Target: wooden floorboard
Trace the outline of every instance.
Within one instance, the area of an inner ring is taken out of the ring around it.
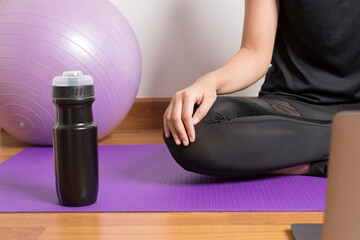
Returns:
[[[290,223],[321,223],[323,219],[323,212],[232,212],[210,213],[203,213],[4,213],[0,214],[0,239],[12,240],[31,239],[62,239],[66,240],[77,239],[185,239],[275,239],[279,240],[293,239],[290,229]],[[163,144],[162,129],[148,130],[117,130],[99,143],[101,144]],[[29,145],[14,138],[4,131],[0,131],[0,163]]]
[[[165,111],[171,100],[171,98],[137,98],[134,103],[131,109],[123,121],[117,126],[116,130],[141,129],[161,129],[163,125],[162,123],[163,115]]]
[[[11,227],[0,227],[0,239],[6,240],[8,239],[27,240],[34,240],[39,239],[39,238],[44,232],[46,228],[44,227],[33,227],[13,226]]]
[[[97,239],[101,237],[101,239],[132,239],[136,240],[157,239],[176,239],[180,240],[187,239],[202,239],[206,240],[213,239],[260,239],[272,239],[277,240],[291,237],[288,231],[286,225],[269,226],[267,225],[242,225],[238,226],[230,225],[224,225],[220,224],[212,227],[194,225],[190,226],[136,226],[97,227],[65,227],[61,228],[53,227],[48,227],[39,239],[65,239],[69,240],[88,239]]]

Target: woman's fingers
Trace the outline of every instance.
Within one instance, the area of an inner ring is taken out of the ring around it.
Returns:
[[[171,103],[166,110],[164,114],[163,119],[164,130],[166,138],[169,138],[170,136],[170,130],[168,126],[168,121],[170,121],[170,117],[168,117],[169,115],[169,110],[171,106]]]
[[[195,132],[194,125],[192,120],[192,116],[195,102],[195,97],[193,97],[189,94],[190,95],[185,95],[183,99],[182,116],[182,120],[186,128],[188,136],[190,141],[193,142],[195,141]]]
[[[181,140],[185,146],[187,146],[189,142],[188,138],[182,119],[182,95],[181,93],[177,93],[175,96],[175,102],[172,111],[172,123],[178,134]]]
[[[177,92],[175,96],[172,98],[171,102],[164,115],[164,126],[165,136],[169,138],[171,134],[172,135],[176,144],[179,145],[182,143],[186,146],[188,146],[190,142],[195,142],[195,130],[194,125],[198,123],[201,119],[205,117],[210,108],[214,102],[216,98],[216,92],[214,92],[214,99],[208,94],[200,88],[200,90],[196,91],[191,91],[188,89],[184,91]],[[194,108],[195,102],[200,106],[195,112],[193,117]]]
[[[175,98],[173,98],[170,103],[164,115],[164,128],[166,137],[170,137],[170,132],[176,144],[179,145],[181,144],[180,138],[172,122],[172,117],[173,107],[175,102]]]
[[[195,125],[203,119],[206,115],[214,102],[211,98],[206,97],[206,96],[204,93],[203,99],[198,102],[200,102],[199,105],[198,109],[196,110],[192,118],[192,121],[194,125]]]
[[[166,137],[170,137],[170,135],[172,135],[176,144],[179,145],[181,144],[180,138],[172,122],[172,114],[174,106],[174,102],[175,102],[174,98],[173,98],[170,103],[168,107],[165,112],[164,117],[164,127],[165,135]]]
[[[175,128],[171,121],[170,121],[168,125],[168,126],[170,130],[174,140],[177,145],[180,145],[181,143],[181,141],[176,129]]]

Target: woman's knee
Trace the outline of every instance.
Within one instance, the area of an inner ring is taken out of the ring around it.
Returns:
[[[175,161],[183,168],[188,171],[204,174],[213,174],[217,170],[214,166],[218,165],[215,158],[218,157],[213,151],[217,148],[213,144],[213,138],[217,130],[219,130],[216,125],[222,121],[226,120],[223,114],[226,112],[231,112],[233,102],[228,98],[222,97],[218,97],[204,118],[199,123],[195,125],[195,141],[186,146],[176,144],[172,136],[167,139],[163,130],[163,139]],[[194,105],[194,113],[199,106]]]
[[[174,160],[183,168],[188,171],[204,174],[210,174],[210,171],[212,171],[211,166],[214,165],[211,161],[215,161],[211,155],[211,150],[212,146],[204,139],[199,136],[199,131],[197,131],[197,136],[195,141],[191,143],[187,146],[182,145],[177,145],[172,137],[167,138],[163,132],[164,143],[165,142]],[[202,122],[198,124],[203,124]]]

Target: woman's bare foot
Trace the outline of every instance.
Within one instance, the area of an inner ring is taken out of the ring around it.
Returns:
[[[308,164],[304,164],[295,166],[288,168],[277,170],[269,173],[272,174],[283,174],[300,175],[310,175],[310,163],[306,163]]]

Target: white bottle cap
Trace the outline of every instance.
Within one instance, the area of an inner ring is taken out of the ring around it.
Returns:
[[[53,79],[52,85],[55,86],[78,86],[89,85],[93,85],[93,80],[91,76],[87,75],[83,75],[82,71],[65,71],[62,76],[58,76]]]

